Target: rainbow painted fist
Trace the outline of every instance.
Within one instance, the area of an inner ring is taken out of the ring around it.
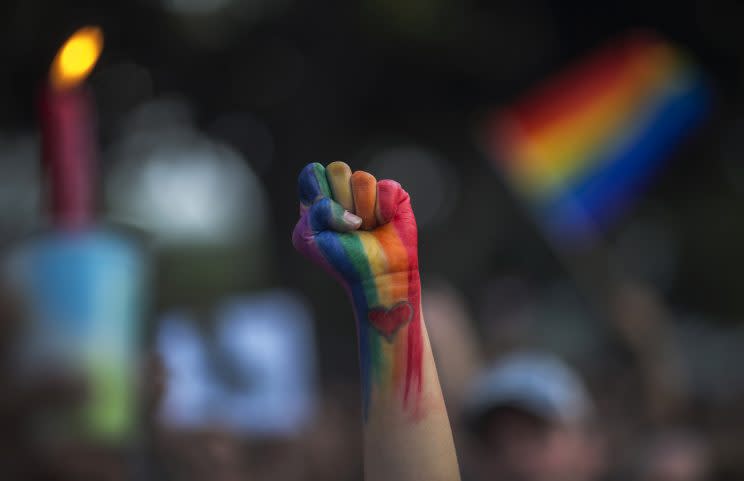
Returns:
[[[420,286],[417,249],[417,227],[408,195],[397,182],[390,180],[377,181],[371,174],[361,171],[353,172],[344,162],[334,162],[325,167],[317,163],[307,165],[299,175],[300,219],[293,232],[293,243],[298,251],[322,266],[340,280],[351,298],[357,318],[365,413],[370,402],[375,396],[388,396],[394,392],[400,395],[405,407],[415,406],[411,399],[418,399],[421,389],[422,336],[420,314]]]

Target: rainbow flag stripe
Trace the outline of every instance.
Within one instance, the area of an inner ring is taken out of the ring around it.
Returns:
[[[531,92],[513,106],[490,117],[486,125],[486,148],[494,163],[517,193],[528,202],[551,233],[570,239],[606,225],[626,207],[629,201],[658,169],[669,154],[701,120],[710,102],[710,91],[701,73],[678,49],[650,33],[633,33],[613,42]]]

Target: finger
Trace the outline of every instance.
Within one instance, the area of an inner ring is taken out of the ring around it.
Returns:
[[[354,212],[354,203],[351,188],[351,184],[350,180],[352,173],[350,167],[344,162],[337,161],[329,164],[326,168],[326,175],[333,195],[333,199],[341,205],[346,211]]]
[[[300,200],[303,205],[308,207],[321,198],[331,196],[331,191],[326,176],[325,168],[320,163],[311,163],[304,167],[301,172],[298,179],[298,187]]]
[[[358,229],[362,224],[362,219],[350,212],[345,210],[341,205],[327,197],[315,203],[310,209],[308,215],[311,228],[316,232],[330,230],[341,232],[348,232]]]
[[[377,190],[376,217],[379,224],[385,224],[391,221],[395,215],[400,204],[406,195],[406,193],[398,182],[386,179],[377,182]]]
[[[366,230],[372,230],[377,224],[375,213],[376,198],[377,190],[375,177],[368,173],[363,171],[357,171],[351,175],[351,185],[356,215],[362,218],[362,228]]]

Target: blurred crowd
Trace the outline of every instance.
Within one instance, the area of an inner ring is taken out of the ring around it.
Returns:
[[[495,284],[489,290],[486,312],[495,315],[477,327],[461,295],[447,283],[432,284],[424,293],[424,311],[456,439],[464,480],[611,480],[688,481],[736,479],[741,475],[738,417],[742,386],[727,386],[727,399],[721,399],[694,380],[694,373],[684,366],[694,361],[694,348],[684,347],[684,334],[673,331],[668,311],[652,290],[638,284],[619,287],[614,307],[617,324],[612,335],[585,351],[567,346],[555,334],[541,340],[536,334],[544,329],[569,330],[570,324],[537,328],[536,302],[526,297],[525,286],[512,278]],[[361,420],[356,383],[328,379],[319,386],[317,394],[298,393],[316,398],[307,416],[296,417],[290,427],[270,423],[256,428],[255,416],[271,417],[271,410],[235,414],[249,420],[246,426],[216,422],[216,418],[199,418],[195,405],[181,405],[181,415],[190,408],[191,421],[163,410],[171,388],[184,395],[186,382],[166,366],[163,352],[156,350],[143,354],[139,433],[126,443],[97,442],[92,439],[39,436],[39,418],[67,411],[85,402],[88,387],[84,378],[66,370],[31,379],[18,376],[11,357],[24,319],[24,308],[10,288],[5,288],[2,301],[2,376],[5,393],[0,407],[2,467],[9,479],[70,480],[86,479],[261,480],[361,480]],[[694,343],[704,349],[713,334],[697,328]],[[544,322],[560,323],[559,317]]]

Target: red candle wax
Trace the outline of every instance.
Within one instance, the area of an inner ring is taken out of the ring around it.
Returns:
[[[65,43],[56,56],[51,67],[48,82],[42,89],[40,105],[40,119],[42,135],[42,150],[43,164],[47,172],[50,212],[55,226],[66,229],[78,229],[89,224],[93,217],[92,186],[92,168],[95,164],[96,147],[95,142],[93,97],[83,82],[93,68],[100,54],[103,42],[102,31],[96,27],[84,27],[75,32]]]
[[[42,132],[42,152],[43,164],[47,172],[50,212],[55,226],[67,229],[78,229],[89,224],[92,219],[91,167],[95,164],[96,154],[93,115],[93,104],[91,92],[83,86],[60,90],[48,85],[43,91],[40,107],[40,113]]]

